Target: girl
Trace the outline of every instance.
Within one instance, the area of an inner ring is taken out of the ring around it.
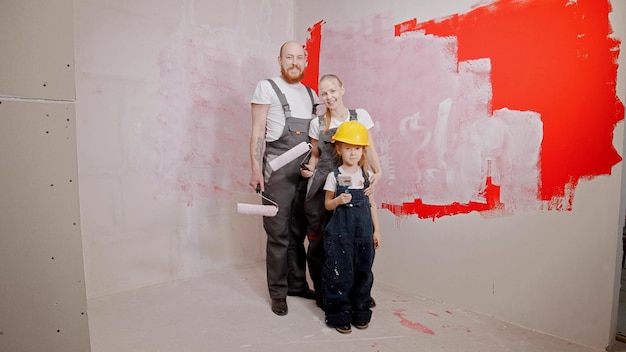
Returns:
[[[341,158],[343,164],[328,175],[324,186],[325,194],[325,209],[333,212],[328,224],[324,228],[324,262],[322,278],[322,294],[327,324],[341,333],[351,333],[351,324],[360,329],[367,328],[371,319],[371,290],[373,282],[372,266],[374,257],[374,251],[380,244],[381,238],[377,210],[372,194],[366,195],[364,191],[369,185],[366,161],[366,148],[368,144],[368,132],[364,125],[356,121],[348,121],[341,124],[332,138],[336,145],[336,152]]]

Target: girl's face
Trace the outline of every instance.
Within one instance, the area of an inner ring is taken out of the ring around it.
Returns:
[[[361,160],[363,156],[363,146],[342,143],[337,146],[339,155],[341,156],[344,165],[349,167],[353,166],[358,165]]]
[[[343,104],[343,99],[344,89],[339,83],[336,79],[332,78],[322,80],[318,85],[319,95],[320,98],[328,109],[333,109]]]

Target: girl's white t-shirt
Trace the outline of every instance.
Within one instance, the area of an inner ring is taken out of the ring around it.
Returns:
[[[252,98],[251,103],[258,104],[270,104],[266,124],[266,141],[269,142],[275,141],[280,138],[284,130],[285,124],[285,117],[283,109],[279,99],[270,82],[264,79],[258,82]],[[289,84],[280,77],[271,78],[277,85],[285,96],[293,117],[304,119],[313,119],[311,99],[307,89],[302,83],[293,84]],[[317,104],[319,100],[314,90],[312,90],[314,100]]]
[[[363,189],[365,184],[365,180],[362,171],[359,167],[355,173],[346,173],[344,169],[340,165],[339,170],[339,175],[345,175],[350,177],[350,189]],[[327,191],[336,192],[337,188],[337,179],[335,176],[334,172],[330,172],[327,177],[324,187],[324,190]],[[369,176],[374,175],[370,172],[368,172]]]
[[[365,126],[369,130],[374,127],[374,123],[369,113],[365,109],[357,108],[356,111],[357,116],[357,120]],[[320,139],[320,128],[319,117],[315,117],[310,121],[309,132],[309,137],[319,141]],[[338,121],[333,116],[329,127],[330,129],[339,127],[340,124],[346,121],[349,121],[349,117],[344,121]],[[323,133],[323,128],[321,130]]]

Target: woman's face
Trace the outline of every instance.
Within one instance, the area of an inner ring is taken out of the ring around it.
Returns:
[[[339,83],[336,79],[332,78],[321,80],[318,86],[319,94],[320,99],[323,101],[327,109],[334,109],[343,105],[343,99],[344,89]]]

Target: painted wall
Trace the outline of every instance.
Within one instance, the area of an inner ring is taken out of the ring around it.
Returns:
[[[393,1],[387,4],[342,2],[340,7],[298,1],[297,33],[306,32],[307,47],[320,73],[337,72],[344,80],[348,105],[367,109],[378,124],[375,136],[388,175],[378,191],[385,233],[385,246],[376,256],[377,281],[480,312],[525,327],[601,349],[613,341],[617,262],[621,263],[620,191],[624,108],[623,70],[617,71],[617,62],[623,63],[619,39],[625,37],[623,3],[617,3],[613,13],[608,1],[502,1],[425,2]]]
[[[0,181],[0,342],[0,351],[48,351],[53,352],[90,351],[90,343],[79,209],[74,72],[73,7],[71,0],[49,2],[33,0],[0,1],[0,135]]]
[[[278,74],[276,58],[281,43],[294,37],[306,43],[312,55],[308,80],[315,84],[316,72],[335,72],[345,79],[347,104],[368,109],[378,124],[375,136],[388,175],[379,191],[384,244],[376,256],[376,281],[496,317],[511,323],[601,349],[613,340],[618,258],[621,262],[620,194],[624,76],[614,77],[616,65],[605,65],[616,52],[608,38],[626,38],[624,15],[611,14],[612,34],[606,27],[593,35],[607,43],[603,65],[604,90],[591,97],[608,99],[598,104],[586,104],[588,95],[575,95],[563,101],[540,101],[528,93],[543,87],[542,75],[499,65],[512,61],[477,43],[498,43],[475,29],[476,23],[495,25],[506,9],[495,11],[496,18],[468,19],[462,15],[480,8],[471,0],[362,2],[252,1],[107,1],[76,0],[75,5],[78,152],[81,208],[88,297],[95,297],[185,277],[193,277],[211,269],[263,261],[265,237],[258,217],[236,214],[236,203],[259,201],[247,185],[249,175],[248,144],[250,124],[249,100],[257,80]],[[525,101],[510,101],[517,96],[513,78],[504,81],[506,96],[495,78],[513,75],[527,77]],[[569,117],[558,109],[584,106],[607,109]],[[552,1],[567,9],[590,1]],[[571,139],[573,126],[583,127],[582,140]],[[559,31],[536,20],[533,25],[550,33]],[[536,107],[555,106],[550,119]],[[586,168],[574,170],[579,156],[586,158]],[[592,11],[607,23],[608,9]],[[583,21],[580,33],[584,39],[592,27]],[[606,89],[614,89],[616,80],[619,100]],[[543,155],[549,145],[558,152]],[[566,177],[558,172],[565,165]]]
[[[175,279],[195,276],[211,269],[258,262],[264,260],[265,240],[260,217],[246,217],[236,213],[236,203],[261,203],[248,185],[249,169],[250,98],[256,81],[276,72],[276,58],[279,46],[293,34],[293,1],[262,1],[251,3],[244,1],[159,1],[75,1],[76,17],[77,105],[79,140],[80,191],[89,297],[95,297]]]

